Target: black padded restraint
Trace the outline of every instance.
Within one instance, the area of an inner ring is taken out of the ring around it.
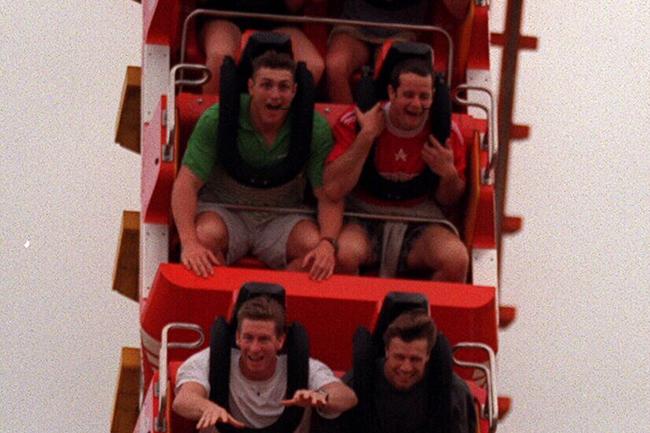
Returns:
[[[216,319],[211,330],[209,378],[210,384],[210,400],[229,411],[229,388],[231,353],[232,343],[236,330],[221,317]],[[303,326],[295,322],[288,329],[285,343],[287,350],[287,366],[288,374],[285,398],[290,399],[298,389],[304,389],[308,388],[309,368],[309,343],[307,333]],[[261,429],[246,428],[238,429],[226,424],[219,424],[218,428],[221,433],[284,433],[294,431],[298,426],[304,414],[304,408],[293,406],[285,408],[282,414],[273,424]]]
[[[215,321],[211,329],[209,381],[210,383],[210,400],[222,407],[228,407],[229,383],[230,371],[231,339],[232,337],[229,326],[223,317],[219,317]]]
[[[298,63],[295,76],[297,87],[297,91],[291,105],[292,119],[289,151],[286,157],[274,164],[264,167],[254,167],[244,161],[239,151],[237,140],[239,123],[240,101],[240,96],[236,85],[238,73],[234,60],[230,57],[226,57],[221,69],[219,118],[217,143],[220,163],[230,176],[243,185],[259,188],[270,188],[283,185],[294,179],[303,169],[309,158],[313,126],[315,90],[312,76],[303,61]]]
[[[443,334],[439,333],[437,337],[435,345],[432,349],[429,362],[427,366],[426,378],[429,391],[429,407],[432,414],[429,431],[436,433],[448,433],[451,427],[452,417],[451,392],[452,374],[453,376],[452,363],[452,355],[449,342]]]
[[[405,182],[395,182],[387,179],[380,175],[375,166],[375,158],[376,144],[373,144],[364,165],[360,181],[364,189],[375,197],[386,200],[396,201],[413,199],[427,195],[435,190],[439,181],[438,176],[427,167],[417,176]],[[435,91],[430,113],[432,135],[444,146],[451,132],[451,102],[449,89],[442,75],[434,74],[434,87]]]
[[[372,412],[372,396],[374,393],[374,375],[376,354],[374,353],[375,349],[372,343],[372,337],[369,331],[363,327],[359,327],[355,332],[353,339],[353,380],[352,387],[355,393],[358,397],[358,403],[356,407],[352,409],[353,413],[351,420],[353,431],[358,433],[374,431],[374,418]]]

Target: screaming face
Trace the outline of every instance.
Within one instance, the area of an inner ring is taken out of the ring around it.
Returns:
[[[240,367],[242,372],[245,377],[251,380],[267,380],[274,374],[277,361],[277,354],[281,349],[285,339],[284,335],[280,336],[276,334],[275,324],[273,321],[244,319],[239,329],[236,334],[236,343],[241,352],[240,361]]]
[[[292,74],[289,70],[279,69],[272,69],[263,67],[256,71],[252,78],[248,80],[248,89],[251,96],[250,109],[254,122],[258,124],[265,129],[270,128],[275,128],[279,129],[287,118],[289,109],[296,92],[296,85]]]
[[[429,359],[428,343],[426,339],[417,339],[407,343],[398,337],[395,337],[390,340],[385,353],[386,358],[384,366],[384,374],[388,382],[397,389],[405,391],[409,389],[423,379],[425,372],[426,365]]]
[[[389,99],[391,103],[389,111],[389,117],[392,124],[399,129],[406,131],[410,131],[420,128],[426,120],[432,103],[433,92],[432,87],[433,84],[431,76],[421,76],[411,72],[404,72],[399,77],[399,85],[396,89],[389,85],[388,89]]]

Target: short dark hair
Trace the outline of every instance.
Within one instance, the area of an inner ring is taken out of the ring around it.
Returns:
[[[262,295],[248,300],[243,303],[237,313],[237,322],[238,331],[240,330],[244,319],[263,321],[270,321],[274,322],[276,335],[281,336],[285,334],[285,311],[283,306],[276,300],[268,296]]]
[[[281,70],[286,70],[291,72],[292,76],[295,74],[296,64],[289,54],[285,53],[281,53],[274,50],[270,50],[257,57],[252,62],[252,75],[254,76],[257,71],[262,68]]]
[[[427,312],[422,309],[416,309],[407,311],[399,315],[388,327],[383,336],[384,344],[387,348],[391,340],[396,337],[408,343],[420,339],[426,339],[429,353],[435,344],[437,336],[437,330],[433,321]]]
[[[432,65],[424,59],[416,58],[411,58],[402,61],[395,66],[391,74],[389,83],[395,91],[400,86],[400,75],[407,73],[411,73],[423,77],[433,76],[433,72]]]

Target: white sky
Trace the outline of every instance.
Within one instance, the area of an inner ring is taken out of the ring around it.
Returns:
[[[532,125],[531,140],[514,143],[511,154],[508,212],[524,216],[524,230],[505,242],[503,302],[518,305],[519,319],[501,335],[499,392],[514,397],[513,412],[499,428],[502,433],[614,432],[645,433],[650,425],[650,343],[650,290],[650,159],[648,155],[650,78],[650,10],[645,1],[635,0],[599,4],[548,0],[526,4],[524,32],[540,37],[539,50],[521,55],[515,121]],[[137,305],[109,291],[122,209],[138,209],[139,157],[113,144],[115,120],[126,66],[140,64],[141,5],[126,0],[93,2],[72,0],[41,4],[0,0],[0,247],[1,333],[0,344],[0,432],[65,431],[71,433],[109,430],[121,346],[138,346]],[[493,21],[495,31],[501,28],[498,13]],[[493,0],[495,13],[503,7]]]

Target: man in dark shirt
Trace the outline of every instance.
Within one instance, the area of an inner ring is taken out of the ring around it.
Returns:
[[[360,428],[369,433],[474,433],[476,429],[476,418],[472,395],[464,381],[452,372],[449,389],[445,391],[432,387],[432,381],[426,380],[431,371],[427,366],[437,337],[436,327],[431,318],[424,310],[410,310],[397,317],[389,326],[383,336],[385,347],[385,357],[377,359],[369,392],[365,395],[358,395],[360,405],[343,416],[338,424],[323,422],[322,430],[327,431],[337,430],[347,432],[354,432]],[[344,382],[354,387],[354,375],[352,371],[344,377]]]

